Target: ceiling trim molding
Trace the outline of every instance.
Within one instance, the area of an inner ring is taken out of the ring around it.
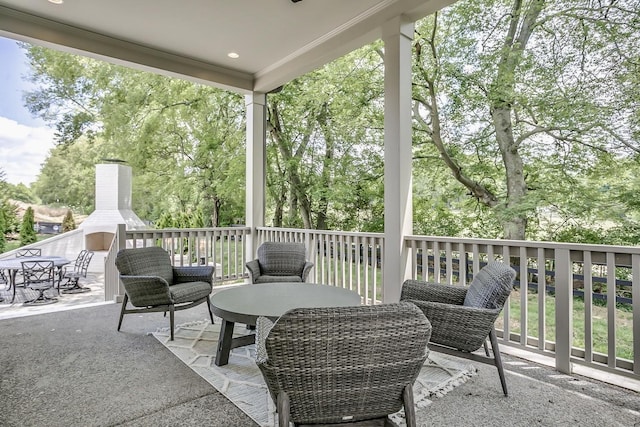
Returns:
[[[250,93],[253,89],[253,75],[224,68],[189,58],[107,36],[26,13],[0,5],[0,35],[19,40],[98,59],[132,68],[185,79],[199,83],[210,85],[244,94]]]

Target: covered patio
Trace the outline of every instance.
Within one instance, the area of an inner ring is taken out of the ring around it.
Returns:
[[[219,2],[213,15],[206,1],[189,6],[149,1],[136,2],[135,9],[127,2],[69,2],[59,6],[40,1],[0,0],[0,35],[236,91],[246,95],[247,151],[245,228],[131,231],[120,227],[105,259],[104,298],[107,302],[120,301],[123,292],[112,260],[119,248],[161,242],[164,247],[193,239],[198,254],[187,253],[178,263],[190,264],[194,258],[220,264],[219,283],[245,280],[244,264],[262,240],[303,241],[316,262],[312,281],[358,289],[368,304],[397,301],[404,279],[434,277],[436,281],[468,284],[460,266],[467,265],[476,274],[483,259],[518,259],[521,289],[546,285],[547,275],[528,271],[553,264],[554,334],[547,333],[544,314],[531,321],[528,311],[535,306],[542,314],[546,311],[546,292],[530,302],[525,291],[516,301],[519,313],[512,313],[507,304],[501,326],[501,341],[511,393],[509,399],[502,396],[493,366],[478,365],[479,375],[419,412],[420,425],[474,425],[494,423],[514,425],[633,425],[640,422],[640,405],[637,392],[619,386],[637,387],[640,369],[640,251],[635,248],[420,236],[413,236],[411,181],[411,45],[414,22],[453,1],[387,0],[272,2]],[[3,373],[0,389],[6,400],[0,418],[9,425],[252,425],[252,421],[148,334],[167,323],[161,314],[145,315],[129,323],[122,333],[114,331],[120,305],[107,303],[99,306],[1,320],[2,341],[9,344],[1,354]],[[384,233],[370,233],[265,228],[265,120],[266,96],[289,81],[375,39],[382,39],[385,48]],[[576,267],[588,269],[595,265],[607,267],[606,283],[616,284],[615,268],[627,269],[632,283],[631,357],[617,354],[615,286],[611,286],[606,312],[609,333],[605,349],[597,349],[591,326],[595,317],[591,298],[585,307],[584,339],[578,349],[573,344],[574,323],[572,278]],[[204,306],[177,314],[176,324],[206,318]],[[613,383],[609,385],[577,374],[578,372]]]
[[[250,426],[256,424],[210,385],[171,353],[149,333],[167,324],[161,313],[149,314],[129,322],[121,333],[114,331],[120,305],[109,303],[97,306],[1,320],[0,340],[10,346],[0,353],[2,372],[0,387],[3,403],[0,419],[5,426],[108,426]],[[442,397],[432,399],[433,403],[417,412],[419,426],[474,425],[550,426],[565,425],[598,426],[633,426],[640,422],[640,400],[637,393],[576,375],[561,375],[552,368],[505,354],[505,367],[511,395],[506,399],[501,392],[498,378],[491,366],[478,365],[479,374]],[[204,306],[177,313],[177,324],[204,319],[207,315]]]

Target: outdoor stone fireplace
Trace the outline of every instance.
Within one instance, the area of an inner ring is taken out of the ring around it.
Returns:
[[[93,251],[108,251],[116,233],[117,225],[124,223],[128,230],[146,229],[146,224],[132,211],[132,170],[130,166],[119,163],[97,164],[95,174],[95,211],[80,224],[79,228],[83,230],[84,235],[85,249]]]

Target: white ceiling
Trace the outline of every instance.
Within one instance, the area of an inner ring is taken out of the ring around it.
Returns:
[[[245,93],[252,90],[264,92],[274,89],[292,79],[382,36],[382,26],[400,16],[411,22],[419,19],[455,0],[303,0],[297,3],[287,0],[68,0],[58,6],[46,0],[0,0],[0,35],[84,54],[139,68],[176,75]],[[240,57],[233,60],[226,55],[235,51]]]

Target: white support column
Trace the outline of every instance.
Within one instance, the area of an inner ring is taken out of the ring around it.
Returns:
[[[384,234],[385,238],[383,284],[383,302],[395,302],[399,300],[402,283],[410,274],[404,242],[404,236],[412,233],[412,134],[411,111],[411,48],[414,30],[414,23],[405,21],[400,17],[386,23],[383,29],[385,75],[384,140]]]
[[[257,236],[256,228],[264,225],[265,215],[266,152],[266,94],[255,92],[245,97],[246,111],[246,132],[247,136],[246,151],[246,225],[252,229],[252,236],[246,242],[245,251],[245,259],[249,260],[255,258],[255,247]]]

